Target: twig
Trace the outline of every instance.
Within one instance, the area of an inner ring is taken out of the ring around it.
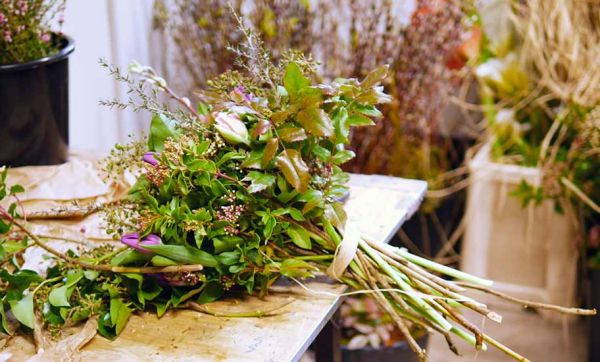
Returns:
[[[521,304],[525,308],[543,309],[550,310],[566,314],[570,314],[592,316],[597,314],[596,309],[571,308],[548,304],[524,300],[502,293],[487,287],[464,282],[455,282],[459,285],[472,289],[487,293],[514,303]]]
[[[247,312],[222,312],[213,310],[204,305],[199,304],[193,301],[188,301],[183,307],[211,315],[216,317],[237,318],[245,318],[274,316],[280,314],[274,312],[281,309],[294,302],[294,300],[291,300],[284,303],[283,304],[267,310],[259,310]]]
[[[66,207],[53,210],[45,210],[33,212],[25,214],[22,218],[26,220],[47,219],[79,218],[83,218],[101,210],[106,207],[118,204],[123,200],[116,200],[114,201],[108,202],[100,204],[95,204],[83,207],[79,206]]]
[[[32,239],[35,243],[43,249],[68,263],[80,266],[85,269],[100,271],[107,271],[117,273],[137,273],[142,274],[165,273],[190,272],[203,270],[203,265],[183,265],[160,267],[130,267],[107,265],[106,264],[98,265],[85,262],[70,257],[60,252],[48,245],[39,238],[20,223],[10,216],[4,209],[0,207],[0,211],[3,215]]]
[[[503,352],[512,358],[519,361],[524,362],[529,362],[531,361],[522,356],[504,345],[496,340],[485,334],[483,334],[483,339],[490,344]]]
[[[574,184],[568,179],[562,176],[561,181],[562,183],[573,192],[587,205],[594,211],[597,213],[600,213],[600,206],[598,205],[592,200],[584,193]]]

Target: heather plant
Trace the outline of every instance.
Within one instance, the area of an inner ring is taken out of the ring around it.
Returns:
[[[64,20],[64,13],[66,0],[1,0],[0,5],[0,65],[23,63],[48,56],[58,51],[60,45],[52,31],[52,22],[56,21],[59,29],[56,34],[60,34],[60,29]]]

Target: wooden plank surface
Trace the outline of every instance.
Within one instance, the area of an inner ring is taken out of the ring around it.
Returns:
[[[159,320],[154,314],[144,313],[132,316],[123,333],[113,341],[97,336],[83,348],[80,355],[74,357],[86,361],[252,361],[294,361],[299,359],[341,303],[340,295],[347,288],[324,277],[304,282],[302,286],[290,281],[279,281],[268,296],[262,299],[244,295],[234,295],[210,305],[211,310],[226,312],[266,310],[288,303],[276,316],[260,318],[223,318],[185,310],[169,312]],[[426,189],[426,182],[381,176],[352,175],[350,183],[351,192],[345,207],[350,221],[365,236],[381,242],[387,242],[405,220],[415,212],[423,197]],[[34,354],[33,344],[27,338],[20,337],[11,339],[2,353],[10,355],[9,361],[21,361]]]

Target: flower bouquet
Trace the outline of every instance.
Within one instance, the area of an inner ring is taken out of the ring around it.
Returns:
[[[242,49],[235,49],[246,72],[227,72],[211,82],[208,89],[197,94],[201,101],[196,108],[188,98],[178,96],[151,68],[134,64],[130,70],[141,77],[139,83],[111,68],[117,78],[129,84],[141,103],[106,102],[117,107],[133,106],[153,112],[147,143],[136,142],[113,151],[104,168],[110,178],[126,170],[140,172],[126,199],[102,207],[106,215],[107,231],[123,242],[121,248],[111,245],[62,253],[29,230],[17,202],[0,210],[1,250],[0,331],[11,334],[17,330],[38,332],[43,325],[54,331],[90,318],[98,318],[98,333],[111,339],[121,333],[133,311],[155,310],[159,317],[169,309],[186,308],[211,313],[203,304],[216,300],[233,287],[262,295],[282,276],[297,281],[325,273],[359,293],[368,293],[390,317],[422,360],[427,355],[411,336],[410,329],[416,326],[442,333],[453,350],[452,337],[457,337],[484,351],[489,344],[520,360],[526,359],[490,337],[462,316],[460,308],[468,308],[498,323],[501,318],[482,303],[461,294],[466,288],[488,291],[492,282],[426,260],[402,249],[370,241],[345,225],[346,217],[339,198],[345,194],[348,177],[339,166],[355,155],[344,148],[351,128],[371,125],[380,114],[375,105],[389,101],[380,84],[388,67],[377,68],[363,79],[338,79],[328,84],[312,84],[315,62],[299,53],[287,52],[275,66],[252,32],[245,31],[249,42]],[[35,244],[55,256],[57,262],[44,276],[19,268],[18,253]],[[530,307],[554,309],[566,313],[592,314],[596,312],[523,302]],[[1,197],[15,197],[23,188],[1,184]],[[163,92],[180,106],[175,108],[157,100]],[[266,316],[262,311],[244,317]]]

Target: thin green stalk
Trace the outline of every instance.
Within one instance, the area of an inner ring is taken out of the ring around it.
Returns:
[[[110,253],[104,255],[96,259],[95,260],[96,265],[97,264],[105,260],[110,259],[119,253],[128,249],[130,248],[126,246],[125,247],[119,248]]]
[[[57,281],[63,279],[63,276],[58,276],[60,277],[50,278],[52,279],[47,279],[41,282],[32,292],[33,296],[43,285]]]
[[[452,326],[454,327],[449,331],[451,332],[460,338],[464,340],[475,347],[477,347],[477,342],[475,337],[470,333],[469,333],[461,328],[456,326]],[[487,351],[487,346],[484,342],[480,347],[482,351]]]
[[[407,298],[413,301],[425,314],[429,316],[439,325],[445,330],[449,330],[453,327],[448,321],[443,318],[443,316],[436,311],[421,298],[416,295],[417,294],[403,279],[400,272],[390,266],[378,253],[362,240],[360,240],[359,245],[371,258],[398,286],[402,290],[406,292]]]
[[[406,248],[398,248],[387,245],[383,246],[390,249],[397,254],[403,257],[413,263],[446,275],[480,285],[487,286],[493,285],[493,281],[486,279],[480,278],[458,270],[445,266],[429,260],[410,253]]]

